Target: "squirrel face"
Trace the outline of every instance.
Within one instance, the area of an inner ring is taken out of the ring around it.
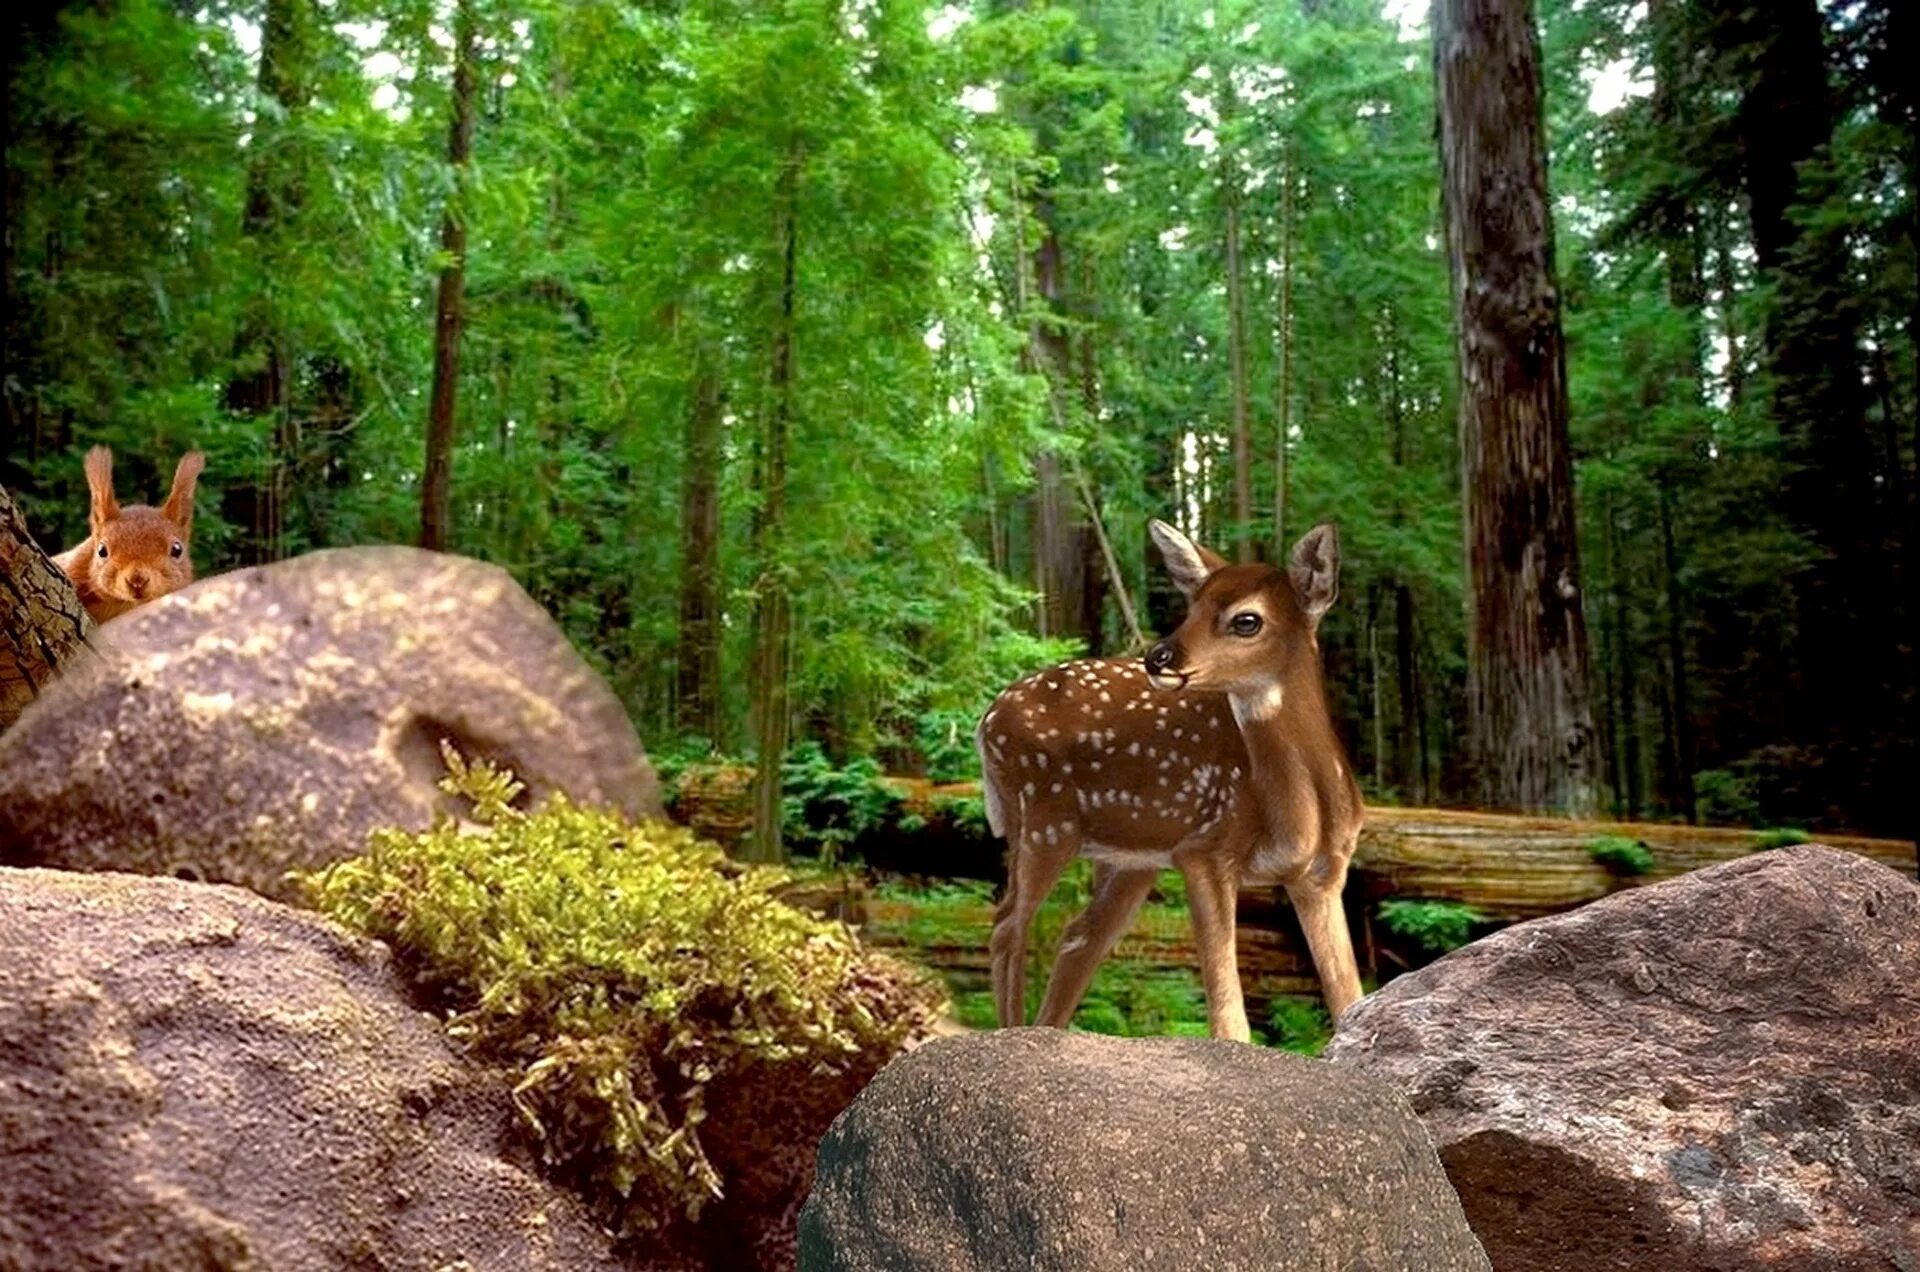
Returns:
[[[205,463],[201,452],[190,452],[179,461],[168,498],[161,507],[119,505],[113,491],[111,451],[96,445],[88,454],[84,465],[90,492],[90,535],[86,541],[56,558],[56,563],[69,574],[86,609],[100,622],[183,587],[194,578],[189,547],[195,485]]]
[[[188,531],[159,510],[143,505],[124,507],[118,517],[96,528],[93,538],[94,546],[89,568],[94,589],[105,596],[135,605],[175,591],[193,580],[192,563],[187,551]]]

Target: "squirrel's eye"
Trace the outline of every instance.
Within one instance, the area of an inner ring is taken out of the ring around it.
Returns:
[[[99,559],[105,560],[108,556],[108,547],[103,541],[98,548],[97,555]]]
[[[1230,624],[1231,631],[1236,635],[1244,637],[1251,637],[1260,631],[1263,621],[1260,615],[1252,612],[1244,612],[1234,616]]]
[[[171,543],[171,557],[176,558],[182,557],[183,552],[183,545],[178,540]]]

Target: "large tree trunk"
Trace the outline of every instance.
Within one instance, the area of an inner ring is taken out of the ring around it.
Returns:
[[[1274,318],[1278,361],[1274,390],[1275,440],[1275,466],[1273,520],[1273,562],[1286,560],[1286,509],[1288,493],[1289,430],[1291,426],[1292,371],[1294,354],[1293,291],[1293,260],[1295,217],[1295,181],[1291,146],[1282,155],[1279,235],[1280,265],[1279,304]]]
[[[229,517],[243,528],[236,550],[242,563],[257,564],[285,557],[286,508],[301,438],[291,405],[292,354],[275,307],[263,296],[250,300],[243,315],[234,353],[241,368],[228,379],[223,402],[229,411],[256,418],[270,434],[264,468],[254,480],[229,487],[222,503]],[[242,233],[273,269],[278,245],[297,214],[304,193],[302,178],[272,134],[295,124],[309,102],[306,76],[314,57],[311,42],[315,20],[309,0],[268,0],[261,35],[258,91],[278,105],[279,121],[259,119],[248,170]]]
[[[677,674],[677,724],[681,731],[719,743],[721,623],[720,602],[720,477],[723,459],[724,425],[720,384],[709,348],[696,353],[697,368],[685,426],[682,537]]]
[[[1228,332],[1233,468],[1233,536],[1235,560],[1245,563],[1256,560],[1252,490],[1252,459],[1244,283],[1242,267],[1241,190],[1233,154],[1224,146],[1220,147],[1221,195],[1224,207],[1224,263],[1228,302]],[[1222,122],[1231,103],[1231,93],[1222,69]]]
[[[439,275],[436,306],[434,367],[422,486],[421,547],[446,551],[450,537],[450,482],[459,371],[459,355],[464,316],[464,295],[467,236],[465,194],[474,127],[476,34],[471,0],[459,0],[456,12],[456,46],[448,157],[454,180],[441,228],[441,247],[446,259]]]
[[[1763,330],[1771,400],[1787,463],[1781,496],[1788,518],[1820,551],[1795,580],[1794,661],[1802,683],[1790,699],[1795,740],[1824,750],[1825,796],[1830,804],[1877,823],[1891,821],[1895,805],[1874,766],[1900,744],[1894,705],[1900,698],[1890,568],[1884,548],[1897,513],[1882,504],[1886,484],[1867,427],[1858,342],[1860,310],[1847,226],[1833,215],[1804,215],[1833,205],[1835,191],[1826,156],[1841,109],[1830,86],[1825,19],[1817,0],[1780,0],[1758,5],[1742,0],[1706,0],[1702,7],[1717,54],[1733,68],[1742,94],[1735,116],[1757,273],[1771,294]],[[1862,633],[1886,633],[1886,638],[1862,640]]]
[[[0,731],[4,733],[62,669],[85,651],[94,626],[69,580],[32,538],[22,515],[5,488],[0,486],[0,616]]]
[[[778,182],[779,231],[782,256],[782,279],[772,349],[771,400],[761,454],[760,503],[754,523],[757,572],[752,696],[758,759],[752,789],[753,826],[742,857],[749,861],[776,863],[786,859],[782,835],[782,767],[790,733],[789,672],[791,616],[784,552],[784,523],[788,434],[791,420],[797,249],[797,187],[802,157],[797,147],[788,155]]]
[[[1074,513],[1075,500],[1059,454],[1048,448],[1035,455],[1034,531],[1035,583],[1040,595],[1040,634],[1055,637],[1085,630],[1086,533]],[[1036,209],[1046,234],[1031,258],[1036,302],[1055,320],[1065,309],[1064,249],[1055,226],[1051,201],[1036,194]],[[1031,367],[1043,376],[1057,427],[1066,419],[1061,398],[1063,379],[1071,370],[1070,340],[1058,321],[1034,319],[1030,327],[1028,357]]]
[[[1547,187],[1537,38],[1529,0],[1437,0],[1433,17],[1440,153],[1461,378],[1460,421],[1470,613],[1469,690],[1470,733],[1481,802],[1490,807],[1585,814],[1596,806],[1594,730],[1589,699],[1587,637],[1581,607],[1568,427],[1568,399]]]

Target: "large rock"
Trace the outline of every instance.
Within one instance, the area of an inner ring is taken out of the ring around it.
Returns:
[[[662,815],[657,782],[620,703],[545,614],[502,570],[476,561],[403,547],[338,549],[207,579],[101,627],[101,654],[66,673],[0,742],[0,864],[120,870],[242,884],[271,896],[292,899],[283,874],[358,853],[374,826],[425,827],[450,801],[435,785],[444,772],[440,742],[510,765],[534,797],[559,788],[580,802],[614,804],[632,815]]]
[[[1344,1015],[1326,1058],[1399,1085],[1420,1112],[1495,1268],[1529,1272],[1716,1269],[1920,1270],[1920,885],[1853,855],[1813,846],[1768,852],[1504,930],[1394,982]]]
[[[237,889],[122,875],[0,869],[0,1267],[35,1272],[130,1268],[333,1272],[345,1268],[595,1271],[625,1266],[572,1199],[542,1183],[512,1147],[514,1113],[505,1086],[459,1061],[432,1022],[407,1005],[378,945]]]
[[[1193,1039],[1119,1039],[1047,1029],[1016,1029],[932,1042],[890,1064],[835,1123],[820,1144],[816,1179],[799,1224],[802,1272],[944,1272],[1012,1268],[1082,1272],[1157,1269],[1256,1272],[1322,1268],[1342,1272],[1440,1272],[1487,1267],[1426,1137],[1405,1102],[1386,1086],[1300,1057],[1232,1043]]]

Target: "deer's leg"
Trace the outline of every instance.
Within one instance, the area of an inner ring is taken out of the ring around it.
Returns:
[[[1007,889],[996,909],[995,921],[989,943],[991,974],[999,1025],[1007,1028],[1025,1023],[1026,947],[1031,924],[1042,903],[1078,851],[1079,834],[1061,829],[1075,824],[1065,818],[1048,820],[1044,813],[1025,813],[1018,843],[1010,853]]]
[[[1239,881],[1235,864],[1216,853],[1205,853],[1182,860],[1176,855],[1175,864],[1186,880],[1190,910],[1208,1006],[1211,1036],[1247,1042],[1251,1040],[1237,961],[1235,917]]]
[[[1095,865],[1092,897],[1087,907],[1064,930],[1036,1024],[1064,1028],[1069,1024],[1097,969],[1129,926],[1154,884],[1156,870],[1123,870],[1103,862]]]
[[[1341,898],[1347,871],[1344,862],[1324,868],[1318,863],[1297,881],[1286,886],[1310,948],[1330,1017],[1337,1022],[1341,1014],[1362,996],[1357,966]]]

